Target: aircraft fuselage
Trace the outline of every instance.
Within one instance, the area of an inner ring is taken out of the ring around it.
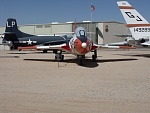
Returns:
[[[18,38],[18,40],[13,42],[13,43],[16,47],[23,46],[21,47],[30,46],[41,45],[39,44],[44,45],[54,45],[59,44],[66,43],[67,39],[66,41],[63,37],[59,36],[30,36],[32,37],[28,37]]]

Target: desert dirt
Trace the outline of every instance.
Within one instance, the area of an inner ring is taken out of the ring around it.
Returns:
[[[98,58],[97,62],[91,62],[91,57],[92,53],[87,53],[87,60],[83,61],[86,63],[82,66],[80,66],[75,62],[78,62],[73,55],[64,53],[65,57],[65,62],[58,62],[54,60],[54,54],[51,52],[44,54],[42,52],[28,51],[8,51],[0,50],[0,113],[150,113],[150,50],[148,49],[122,50],[103,50],[99,49],[98,52]]]

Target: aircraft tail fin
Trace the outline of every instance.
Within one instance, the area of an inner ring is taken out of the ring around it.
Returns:
[[[8,20],[7,18],[6,26],[5,33],[15,33],[19,31],[17,25],[16,19],[10,18]]]
[[[13,41],[18,41],[18,37],[19,38],[30,36],[34,36],[29,34],[24,33],[18,29],[17,23],[16,19],[10,18],[8,19],[7,19],[5,32],[4,37],[3,41],[4,40],[5,41],[10,41],[15,42]]]
[[[117,2],[117,3],[120,9],[125,20],[128,25],[133,24],[149,24],[149,22],[140,14],[126,1],[121,1]]]
[[[120,1],[116,3],[118,4],[118,5],[125,20],[127,24],[126,26],[129,27],[129,28],[131,32],[133,37],[135,37],[148,36],[150,31],[150,25],[148,21],[138,12],[126,1]]]
[[[10,18],[8,19],[7,19],[5,32],[4,35],[3,42],[10,41],[12,41],[13,42],[18,40],[17,34],[20,34],[20,31],[18,29],[16,19]]]

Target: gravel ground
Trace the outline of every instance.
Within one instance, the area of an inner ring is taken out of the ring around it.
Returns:
[[[99,49],[98,52],[98,58],[97,62],[91,62],[91,57],[92,53],[87,53],[87,58],[84,62],[84,66],[79,66],[74,56],[70,54],[64,53],[65,57],[65,62],[58,62],[54,60],[54,56],[51,52],[44,54],[40,52],[30,51],[8,51],[0,50],[0,113],[150,113],[150,49],[120,50],[103,50]]]

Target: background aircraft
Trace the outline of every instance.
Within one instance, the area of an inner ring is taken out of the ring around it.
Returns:
[[[71,39],[73,37],[67,36],[69,35],[59,36],[46,36],[42,35],[44,36],[39,35],[41,36],[29,34],[23,32],[18,29],[16,19],[10,18],[9,18],[6,23],[6,27],[3,40],[1,45],[7,45],[13,48],[17,48],[21,46],[21,47],[25,47],[39,45],[44,45],[42,46],[51,45],[61,44],[65,43]],[[43,50],[43,52],[47,52],[47,50]]]
[[[127,37],[125,42],[124,43],[125,44],[127,44],[135,46],[142,46],[146,47],[150,46],[150,25],[148,21],[141,15],[126,1],[121,1],[117,2],[117,3],[125,20],[127,24],[126,26],[130,28],[129,29],[132,35],[132,37]],[[113,44],[109,44],[111,45],[115,44],[114,42]],[[120,43],[115,43],[118,44]],[[123,42],[121,43],[123,44]]]

